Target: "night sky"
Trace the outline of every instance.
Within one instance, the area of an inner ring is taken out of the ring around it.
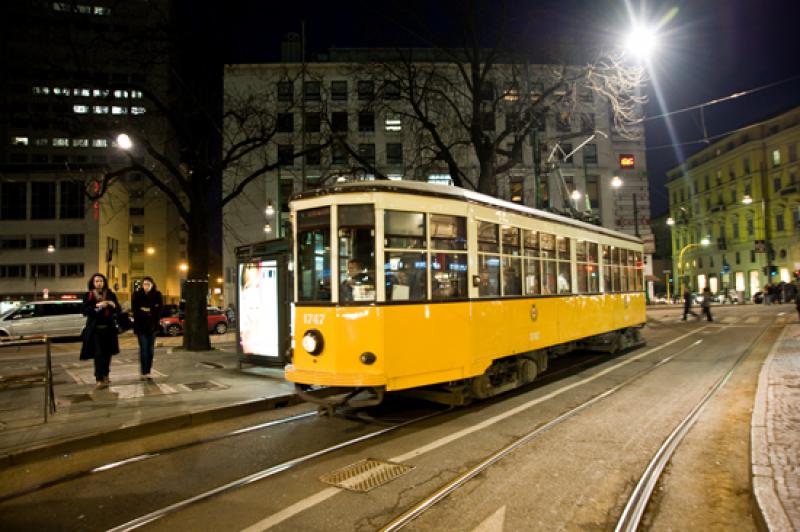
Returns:
[[[678,10],[662,25],[661,45],[652,59],[652,78],[647,89],[650,99],[645,112],[650,117],[767,85],[773,86],[728,102],[704,108],[707,135],[715,136],[800,104],[800,0],[686,0],[674,2],[626,2],[653,23],[663,19],[670,10]],[[281,41],[287,32],[299,32],[302,19],[305,23],[308,55],[333,47],[376,47],[449,45],[458,43],[459,14],[467,1],[411,1],[269,2],[241,0],[228,3],[228,34],[223,37],[226,62],[235,63],[278,61]],[[478,2],[484,45],[493,47],[503,35],[510,45],[528,49],[534,56],[544,43],[585,44],[586,48],[616,41],[630,22],[623,0],[530,0]],[[676,147],[671,144],[703,140],[699,110],[670,117],[677,137],[671,140],[663,119],[648,120],[646,130],[653,217],[666,212],[665,172],[705,145],[699,142]],[[655,96],[655,86],[661,89],[664,108]]]

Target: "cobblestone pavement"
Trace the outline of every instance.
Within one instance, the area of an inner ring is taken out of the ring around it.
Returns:
[[[767,527],[771,531],[800,530],[800,324],[788,324],[768,356],[761,373],[753,415],[752,428],[753,491]]]

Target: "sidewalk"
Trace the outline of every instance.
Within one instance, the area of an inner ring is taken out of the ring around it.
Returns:
[[[762,527],[771,531],[785,531],[800,530],[800,324],[788,324],[766,358],[761,370],[751,423],[751,464],[752,487]]]
[[[158,338],[152,383],[139,381],[138,349],[123,346],[120,354],[113,357],[111,367],[111,387],[105,390],[94,390],[93,361],[77,361],[77,357],[55,357],[53,367],[57,412],[45,423],[43,419],[43,387],[39,384],[8,385],[0,389],[0,468],[56,454],[155,433],[298,403],[292,384],[284,379],[282,370],[246,365],[240,370],[234,342],[214,343],[214,351],[188,352],[177,350],[182,338]]]

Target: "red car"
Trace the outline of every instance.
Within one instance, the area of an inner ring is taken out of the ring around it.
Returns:
[[[224,311],[214,308],[208,308],[208,329],[209,333],[223,334],[227,332],[228,328],[228,322],[226,317]],[[177,336],[183,334],[184,320],[184,313],[180,312],[177,316],[164,317],[160,319],[161,332],[166,335],[173,336]]]

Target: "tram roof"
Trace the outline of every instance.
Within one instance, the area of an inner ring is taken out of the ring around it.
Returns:
[[[556,222],[581,228],[586,230],[611,236],[636,243],[643,243],[640,238],[624,233],[557,214],[521,205],[473,191],[453,186],[416,181],[408,181],[383,180],[372,181],[341,183],[299,193],[293,196],[292,200],[339,194],[363,192],[390,192],[430,196],[464,201],[500,209],[527,216]]]

